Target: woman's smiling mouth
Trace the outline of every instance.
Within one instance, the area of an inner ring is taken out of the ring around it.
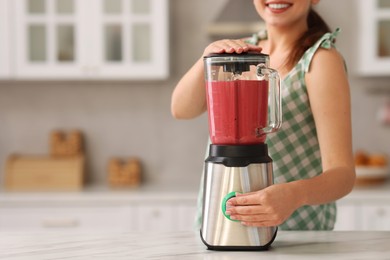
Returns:
[[[267,8],[273,12],[278,13],[286,11],[286,10],[292,6],[292,4],[291,3],[281,2],[269,2],[265,4],[267,5],[265,6],[269,7]]]

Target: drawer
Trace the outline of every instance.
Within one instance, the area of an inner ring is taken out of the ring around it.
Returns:
[[[172,205],[143,205],[137,207],[138,214],[137,217],[137,231],[144,232],[156,231],[157,232],[172,231],[176,231],[177,219],[178,219],[176,207]]]
[[[373,204],[371,205],[362,205],[361,208],[362,224],[363,230],[371,230],[369,231],[375,230],[379,230],[381,231],[386,230],[390,230],[390,206],[386,205],[377,205]]]
[[[149,232],[154,231],[161,232],[184,231],[194,231],[194,223],[196,211],[196,207],[191,204],[183,204],[179,203],[175,204],[163,203],[159,204],[139,205],[137,207],[137,217],[136,222],[137,226],[136,230],[140,232]]]
[[[133,214],[131,207],[108,207],[52,207],[30,208],[26,207],[20,208],[0,208],[0,231],[27,230],[41,230],[60,229],[95,230],[113,230],[122,231],[131,230],[133,222],[131,218]]]
[[[356,205],[343,204],[341,205],[337,205],[337,216],[335,225],[334,230],[338,231],[355,230],[361,229],[360,225],[359,224],[358,213],[358,209]]]
[[[178,209],[178,214],[179,218],[178,223],[178,231],[193,231],[197,228],[195,224],[196,224],[197,206],[191,205],[180,205]]]

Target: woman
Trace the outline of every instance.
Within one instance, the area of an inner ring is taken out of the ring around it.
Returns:
[[[233,219],[239,220],[244,225],[261,227],[266,226],[275,226],[287,230],[331,230],[334,226],[336,214],[335,201],[349,193],[353,187],[355,175],[352,151],[350,99],[349,86],[343,59],[334,46],[334,40],[338,31],[331,33],[327,25],[312,8],[320,0],[254,0],[254,6],[266,25],[266,37],[255,36],[245,40],[222,40],[214,42],[205,48],[202,57],[212,53],[238,53],[250,51],[260,51],[270,55],[270,66],[278,71],[282,79],[283,117],[282,127],[278,132],[267,137],[269,153],[273,159],[275,184],[262,190],[244,194],[239,194],[228,202],[227,214]],[[201,57],[178,83],[173,93],[171,108],[174,118],[187,119],[195,117],[206,111],[206,106],[203,59]]]

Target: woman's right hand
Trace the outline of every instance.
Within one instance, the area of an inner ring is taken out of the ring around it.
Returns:
[[[212,43],[206,47],[204,51],[203,56],[206,56],[212,53],[240,53],[252,51],[257,52],[259,52],[263,49],[260,47],[255,45],[249,44],[242,40],[238,39],[234,40],[232,39],[226,39],[222,40],[219,40]]]

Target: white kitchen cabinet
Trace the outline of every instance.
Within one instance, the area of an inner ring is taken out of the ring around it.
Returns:
[[[349,203],[345,203],[338,205],[337,212],[337,220],[334,229],[338,231],[365,230],[365,231],[382,230],[390,230],[390,201],[380,201],[374,200],[372,201],[358,201]]]
[[[103,78],[122,78],[157,79],[163,79],[167,77],[169,68],[168,61],[168,0],[105,0],[103,1],[91,0],[100,3],[96,5],[97,10],[95,11],[97,24],[89,27],[94,28],[94,41],[88,46],[94,49],[91,59],[97,70],[96,72]]]
[[[79,203],[73,203],[69,206],[39,206],[30,204],[22,205],[15,207],[0,207],[0,231],[21,231],[23,230],[40,231],[61,229],[85,231],[101,231],[148,232],[192,231],[194,227],[194,219],[196,207],[185,204],[180,204],[163,202],[158,204],[152,204],[148,203],[141,205],[134,203],[127,203],[119,205],[88,205],[80,206]]]
[[[337,208],[337,217],[335,225],[334,230],[343,231],[351,230],[355,230],[359,229],[359,220],[358,209],[356,205],[352,204],[343,204],[339,205],[338,203]]]
[[[141,231],[145,232],[152,231],[158,231],[162,232],[169,231],[189,231],[193,230],[195,221],[196,206],[194,205],[184,203],[169,203],[163,202],[159,204],[139,205],[137,208],[137,213],[138,219],[136,223],[136,231]]]
[[[365,230],[390,230],[390,203],[384,204],[372,203],[374,204],[361,206],[362,222],[362,229]]]
[[[186,231],[195,230],[195,228],[197,228],[195,224],[197,209],[197,207],[195,203],[191,204],[183,204],[178,206],[178,210],[177,215],[178,213],[179,218],[178,222],[176,224],[176,231]]]
[[[83,6],[87,1],[63,1],[41,0],[15,0],[12,12],[14,17],[14,40],[16,51],[11,54],[15,56],[16,68],[16,78],[32,78],[81,77],[83,74],[88,75],[83,68],[88,63],[86,51],[83,48],[83,36],[87,36],[88,30],[83,22],[88,19],[83,16]]]
[[[3,0],[1,1],[0,2],[0,78],[9,78],[11,74],[11,67],[9,54],[10,50],[10,30],[9,32],[10,25],[9,21],[10,19],[9,13],[6,11],[9,10],[9,0]]]
[[[123,232],[190,231],[194,231],[194,220],[196,208],[197,193],[164,191],[160,192],[136,191],[131,190],[111,191],[100,187],[96,189],[87,189],[79,192],[37,193],[0,192],[0,231],[47,231],[59,229],[73,231],[116,231]]]
[[[159,232],[172,231],[176,229],[176,225],[178,217],[177,215],[176,208],[174,205],[163,203],[165,204],[159,205],[143,205],[137,207],[138,215],[137,227],[136,230],[139,231],[147,231],[145,232],[154,231]]]
[[[359,63],[358,70],[361,75],[368,76],[381,76],[390,75],[390,0],[374,0],[370,1],[364,0],[359,0],[359,18],[360,23],[358,27],[360,31],[359,47],[359,51],[358,55],[359,59]]]
[[[71,0],[14,0],[12,6],[8,7],[14,20],[11,26],[13,33],[13,43],[16,49],[11,54],[15,61],[15,78],[22,79],[165,79],[168,75],[168,0],[85,0],[81,1]]]
[[[337,202],[337,220],[335,226],[335,230],[390,230],[390,181],[382,185],[362,187],[357,187],[348,195]]]
[[[38,231],[62,229],[72,230],[91,231],[101,230],[110,231],[127,231],[135,229],[132,225],[135,222],[131,219],[134,215],[129,207],[99,206],[77,206],[77,202],[75,206],[66,207],[54,206],[50,207],[34,206],[16,207],[0,208],[0,231],[26,231],[24,230]]]

